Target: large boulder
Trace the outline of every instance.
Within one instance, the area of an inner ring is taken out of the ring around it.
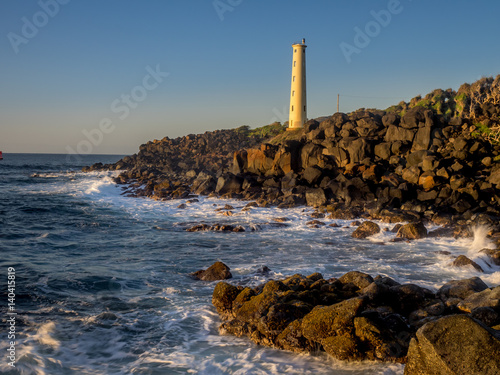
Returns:
[[[333,336],[341,336],[350,333],[354,327],[354,318],[361,310],[363,306],[363,299],[355,297],[330,306],[314,308],[311,312],[304,317],[302,321],[302,332],[304,337],[312,341],[321,343],[324,340]]]
[[[304,180],[305,180],[311,185],[315,184],[320,178],[322,176],[322,172],[320,168],[313,166],[312,166],[305,169],[302,176]]]
[[[291,171],[298,172],[300,169],[300,149],[302,145],[299,141],[289,140],[282,144],[279,148],[274,158],[272,169],[277,175],[290,173]]]
[[[433,126],[433,115],[431,110],[418,106],[417,106],[405,112],[407,113],[402,117],[401,126],[405,128],[409,128],[409,129],[427,126]]]
[[[327,201],[324,190],[320,188],[311,188],[306,190],[306,195],[305,193],[307,205],[310,206],[317,207],[325,205]]]
[[[236,151],[233,156],[233,173],[236,175],[244,172],[247,168],[247,151],[245,150],[239,150],[241,151]]]
[[[389,289],[391,297],[390,302],[391,306],[397,311],[402,313],[407,314],[420,308],[422,308],[425,303],[430,295],[430,291],[417,285],[413,284],[404,284],[400,285],[391,286]]]
[[[277,150],[276,146],[271,145],[267,144],[262,144],[260,149],[246,149],[247,154],[245,167],[246,166],[248,172],[259,174],[263,174],[272,168],[275,156]]]
[[[409,239],[419,239],[427,237],[427,230],[422,222],[418,222],[420,223],[411,223],[403,225],[398,231],[396,235],[396,237],[400,238]]]
[[[419,128],[417,132],[413,141],[413,145],[412,149],[415,150],[427,150],[429,147],[431,141],[431,137],[432,129],[430,126],[424,126],[426,127]]]
[[[192,191],[196,193],[194,194],[207,195],[215,190],[216,186],[216,182],[214,177],[204,172],[200,172],[197,177],[193,182],[192,187]]]
[[[232,315],[232,308],[233,302],[241,291],[238,288],[225,282],[219,282],[214,289],[212,299],[212,303],[216,308],[218,313],[225,319],[226,319]]]
[[[233,193],[240,193],[243,181],[242,177],[236,176],[231,174],[231,175],[219,177],[215,190],[215,192],[220,194]]]
[[[312,166],[321,166],[320,163],[322,161],[323,147],[317,145],[313,143],[308,143],[303,146],[300,155],[301,164],[303,169]]]
[[[459,267],[466,267],[470,266],[480,272],[484,272],[484,270],[475,262],[466,256],[464,255],[460,255],[452,262],[452,266]]]
[[[369,221],[365,221],[353,232],[351,236],[355,238],[359,238],[363,239],[376,234],[380,232],[381,231],[380,227],[376,223]]]
[[[359,138],[352,141],[347,148],[350,157],[351,163],[360,163],[364,159],[371,156],[371,146],[365,138]]]
[[[370,275],[362,272],[356,271],[350,271],[340,277],[338,281],[344,285],[351,284],[360,289],[365,288],[371,284],[374,280]]]
[[[401,336],[401,339],[398,339],[383,321],[377,317],[373,319],[364,316],[354,318],[355,334],[356,338],[359,343],[358,346],[367,359],[375,360],[394,361],[406,354],[409,342],[402,337],[408,335],[403,332],[398,332],[397,336]]]
[[[229,267],[222,262],[218,261],[211,266],[205,270],[200,270],[192,274],[196,278],[203,281],[212,281],[223,280],[227,279],[232,278],[232,275]]]
[[[402,178],[406,181],[413,184],[417,184],[419,182],[420,174],[420,170],[417,166],[412,166],[407,168],[403,169],[402,174]]]
[[[413,152],[407,156],[407,164],[410,166],[419,166],[420,162],[421,164],[425,158],[430,155],[430,152],[426,150],[421,150]]]
[[[500,311],[500,285],[492,289],[486,289],[480,292],[473,294],[469,295],[466,299],[458,304],[458,308],[463,311],[470,312],[476,308],[481,307],[489,307],[494,309]]]
[[[464,299],[470,295],[488,289],[488,286],[478,277],[468,278],[470,279],[456,280],[452,280],[446,283],[438,290],[437,295],[442,299],[453,298],[457,298]]]
[[[403,128],[395,125],[389,125],[388,129],[384,138],[385,142],[413,142],[415,134],[415,130]]]
[[[301,326],[302,319],[297,319],[289,324],[277,337],[276,341],[276,345],[280,348],[291,351],[300,352],[315,352],[319,350],[320,344],[314,342],[304,337],[302,333]]]
[[[324,156],[331,156],[335,162],[337,166],[341,167],[345,167],[350,162],[349,157],[349,155],[345,149],[339,146],[332,143],[330,143],[327,148],[324,148],[322,152]]]
[[[385,142],[377,144],[374,148],[374,155],[384,160],[389,160],[389,159],[391,155],[391,143]]]
[[[411,340],[408,355],[408,359],[405,369],[405,375],[463,375],[467,374],[486,375],[496,375],[500,373],[500,341],[491,330],[468,316],[460,315],[451,315],[426,324],[417,331],[415,338]]]
[[[490,175],[487,180],[489,182],[494,185],[500,185],[500,168],[496,168],[491,171]]]
[[[254,324],[257,324],[263,316],[267,315],[268,312],[271,307],[279,302],[279,300],[276,291],[269,291],[267,290],[255,296],[253,296],[247,301],[242,304],[240,308],[235,311],[236,316],[237,320]]]
[[[391,125],[398,125],[400,120],[400,117],[396,114],[391,112],[386,114],[382,117],[382,119],[383,125],[387,127]]]

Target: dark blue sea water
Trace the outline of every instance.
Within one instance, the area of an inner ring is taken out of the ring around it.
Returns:
[[[310,209],[300,208],[283,211],[273,208],[258,208],[248,212],[241,212],[244,202],[200,198],[200,202],[189,204],[187,209],[176,208],[182,201],[160,201],[124,197],[122,188],[112,182],[113,172],[83,174],[80,167],[98,162],[109,163],[119,160],[119,156],[87,156],[79,162],[66,160],[66,155],[6,154],[0,164],[0,267],[2,332],[0,338],[0,373],[12,374],[403,374],[403,366],[368,363],[351,364],[335,361],[323,354],[300,355],[257,346],[246,339],[218,334],[219,317],[210,302],[214,284],[193,280],[188,274],[220,260],[230,266],[235,284],[255,286],[267,280],[297,273],[321,272],[326,277],[336,277],[351,270],[388,275],[402,282],[409,281],[435,289],[448,280],[478,275],[490,284],[499,284],[500,270],[488,268],[484,276],[473,270],[449,268],[449,258],[435,252],[446,249],[457,255],[466,253],[484,266],[476,250],[489,245],[483,237],[472,240],[426,240],[410,243],[389,243],[390,234],[384,232],[370,241],[352,240],[350,223],[338,221],[342,228],[325,227],[314,229],[308,227]],[[9,366],[8,311],[7,279],[9,266],[15,270],[15,313],[15,367]],[[260,225],[261,231],[240,233],[188,233],[185,226],[200,222]],[[234,216],[226,217],[214,210],[228,203],[234,206]],[[290,219],[286,228],[267,225],[275,218],[284,216]],[[263,276],[258,270],[264,265],[273,271]]]

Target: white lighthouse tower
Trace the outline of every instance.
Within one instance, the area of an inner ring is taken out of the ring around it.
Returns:
[[[293,44],[293,53],[292,74],[291,87],[290,106],[288,131],[302,128],[307,119],[306,83],[306,51],[305,39],[302,39],[302,43]]]

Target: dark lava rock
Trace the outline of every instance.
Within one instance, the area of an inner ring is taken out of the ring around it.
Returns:
[[[344,219],[362,218],[387,222],[417,222],[425,218],[441,224],[471,220],[486,215],[496,222],[500,214],[500,164],[496,162],[500,147],[481,134],[471,139],[471,132],[477,132],[473,125],[479,123],[493,131],[499,124],[499,77],[470,85],[472,92],[435,91],[424,98],[415,98],[409,103],[400,103],[389,111],[361,110],[347,114],[337,113],[331,117],[308,121],[302,131],[285,133],[282,124],[272,124],[256,132],[244,127],[170,139],[155,140],[140,146],[138,153],[124,158],[115,164],[104,165],[100,163],[83,170],[122,170],[115,182],[129,185],[126,194],[131,197],[149,197],[160,200],[192,198],[191,193],[257,201],[263,206],[292,207],[303,205],[328,208],[333,218]],[[401,237],[407,239],[423,237],[417,230]],[[489,98],[487,103],[476,103],[485,97]]]
[[[355,238],[366,238],[373,235],[378,233],[381,231],[380,227],[376,223],[369,221],[365,221],[353,232],[351,236]]]
[[[401,224],[397,224],[389,231],[392,233],[398,233],[399,229],[404,225]]]
[[[191,227],[187,229],[186,230],[186,231],[191,232],[206,231],[211,230],[212,227],[210,225],[204,224],[198,224],[196,225]]]
[[[362,289],[370,285],[374,280],[371,276],[365,273],[357,271],[350,271],[339,278],[338,281],[343,284],[351,284],[355,286],[359,289]]]
[[[273,218],[272,220],[276,222],[282,223],[290,221],[291,220],[285,217],[279,217],[277,218]]]
[[[324,340],[332,336],[341,336],[348,333],[354,328],[354,318],[362,308],[363,304],[363,299],[359,298],[354,298],[329,306],[316,308],[304,317],[302,321],[302,332],[305,337],[312,341],[321,343]]]
[[[480,321],[489,327],[492,327],[500,323],[500,314],[492,308],[488,307],[478,307],[473,309],[469,315],[473,318]]]
[[[464,299],[470,295],[488,289],[487,285],[478,277],[468,278],[470,279],[456,280],[452,280],[446,283],[438,290],[436,294],[442,299],[457,297],[457,298]]]
[[[204,224],[198,224],[186,229],[187,232],[213,231],[220,232],[244,232],[246,231],[244,227],[240,225],[235,226],[227,224],[218,224],[210,225],[206,224],[202,223]],[[231,211],[226,211],[229,212]]]
[[[421,375],[466,374],[497,375],[500,370],[500,341],[491,330],[469,317],[461,315],[451,315],[426,324],[417,331],[416,336],[411,341],[408,353],[408,361],[405,367],[405,375]]]
[[[232,306],[233,302],[241,291],[240,289],[225,282],[219,282],[216,286],[214,290],[212,299],[212,303],[216,308],[218,313],[223,316],[224,319],[226,319],[232,315]]]
[[[317,207],[325,205],[327,201],[326,197],[325,192],[323,189],[319,188],[309,188],[311,189],[307,189],[305,196],[307,203],[307,205],[315,207]]]
[[[466,332],[470,332],[473,340],[482,340],[480,330],[468,323],[480,324],[469,317],[461,315],[467,324],[452,324],[443,329],[439,324],[440,318],[460,309],[486,324],[497,327],[500,311],[500,287],[483,290],[482,280],[474,278],[445,284],[436,295],[427,289],[411,284],[400,284],[388,277],[378,276],[374,279],[370,275],[357,271],[351,271],[339,277],[325,280],[319,272],[307,276],[296,274],[281,281],[272,280],[253,289],[233,286],[221,281],[215,288],[212,301],[223,321],[219,331],[239,336],[246,336],[258,344],[298,352],[312,353],[323,350],[335,358],[343,360],[369,360],[406,363],[411,337],[419,330],[417,337],[413,342],[413,357],[412,371],[420,371],[418,366],[424,366],[423,372],[413,372],[413,374],[427,374],[427,361],[433,356],[426,351],[431,349],[443,356],[440,360],[448,360],[443,351],[447,345],[460,346],[460,334],[466,342],[469,338]],[[439,339],[440,335],[451,338],[454,343]],[[468,296],[463,301],[453,295]],[[452,356],[452,361],[459,361]]]
[[[404,225],[399,229],[396,235],[396,237],[400,238],[409,239],[418,239],[425,238],[427,235],[427,230],[422,222],[418,222],[420,223],[412,223]]]
[[[203,281],[210,281],[223,280],[227,279],[232,278],[232,274],[230,272],[230,268],[222,262],[218,261],[211,266],[205,270],[200,270],[192,274],[196,278]]]
[[[324,226],[327,224],[323,222],[318,220],[313,220],[311,221],[306,222],[306,225],[311,226],[317,227]]]
[[[469,295],[466,299],[458,304],[458,308],[463,311],[470,313],[475,309],[481,307],[489,307],[494,309],[500,312],[500,286],[490,289],[486,289],[480,292],[473,294]]]
[[[475,262],[470,259],[464,255],[459,255],[452,263],[452,265],[456,267],[462,267],[471,266],[480,272],[484,272],[482,268]]]

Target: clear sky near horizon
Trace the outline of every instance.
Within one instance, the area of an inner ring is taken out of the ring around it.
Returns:
[[[500,73],[500,21],[500,1],[430,0],[337,0],[300,1],[296,0],[147,0],[143,1],[93,0],[3,0],[0,5],[0,150],[7,152],[89,153],[130,154],[137,152],[139,145],[150,140],[247,125],[254,127],[288,119],[292,43],[307,38],[307,62],[308,118],[336,113],[337,94],[340,94],[340,110],[345,113],[361,107],[384,109],[391,105],[438,88],[458,88],[461,84]]]

